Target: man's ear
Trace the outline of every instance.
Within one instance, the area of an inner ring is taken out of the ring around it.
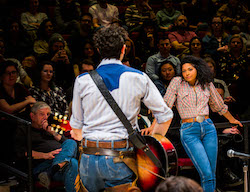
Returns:
[[[122,54],[125,54],[126,48],[126,44],[124,44],[121,51]]]
[[[34,117],[34,113],[30,112],[30,117],[32,121]]]

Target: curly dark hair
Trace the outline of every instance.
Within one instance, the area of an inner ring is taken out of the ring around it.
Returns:
[[[203,90],[204,88],[205,90],[205,85],[213,81],[213,75],[208,65],[204,60],[194,56],[188,55],[183,58],[181,62],[181,69],[184,64],[188,63],[192,64],[192,65],[197,71],[197,79]],[[184,80],[183,76],[182,74],[182,77]]]
[[[101,56],[101,58],[111,59],[112,58],[118,59],[120,58],[121,50],[128,36],[128,34],[125,29],[114,24],[109,27],[103,27],[101,28],[95,33],[93,38],[95,46],[99,51]]]
[[[3,61],[0,65],[0,77],[4,74],[7,68],[7,67],[12,66],[14,66],[18,73],[19,73],[18,67],[17,63],[14,62],[10,60],[5,60],[7,61]]]

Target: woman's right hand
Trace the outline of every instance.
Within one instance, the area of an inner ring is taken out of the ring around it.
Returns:
[[[28,96],[25,98],[28,102],[28,104],[32,104],[36,103],[35,97],[34,99],[33,97],[29,95],[30,96]]]
[[[235,127],[231,127],[233,128],[228,128],[223,130],[222,132],[226,134],[240,134],[240,131]]]

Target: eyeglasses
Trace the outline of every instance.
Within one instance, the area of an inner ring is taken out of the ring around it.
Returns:
[[[13,75],[17,75],[17,71],[13,71],[9,72],[5,72],[5,75],[10,75],[8,76]]]
[[[54,73],[54,71],[50,70],[41,70],[45,73]]]
[[[221,22],[212,22],[212,24],[218,24],[219,25],[223,23]]]

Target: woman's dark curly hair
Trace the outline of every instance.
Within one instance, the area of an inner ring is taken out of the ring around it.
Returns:
[[[36,71],[37,75],[36,73],[36,78],[34,80],[34,86],[39,87],[40,89],[41,77],[41,72],[43,69],[45,65],[51,65],[53,68],[54,70],[54,66],[52,62],[48,61],[42,61],[38,66]],[[54,72],[51,80],[49,83],[49,86],[53,91],[55,87],[54,77],[55,79],[55,75]]]
[[[121,50],[128,36],[128,35],[125,29],[116,25],[112,25],[109,27],[103,27],[101,28],[95,33],[93,38],[95,46],[99,51],[102,59],[104,58],[107,59],[115,58],[116,59],[120,59]]]
[[[183,58],[181,62],[181,68],[182,68],[184,64],[188,63],[192,64],[192,65],[197,71],[197,79],[203,90],[204,88],[205,90],[205,85],[213,81],[213,75],[207,63],[202,59],[189,55]],[[182,77],[184,80],[183,76],[182,74]]]
[[[5,61],[0,64],[0,77],[4,74],[7,68],[7,67],[12,66],[14,66],[18,73],[19,74],[18,66],[17,63],[14,62],[10,60],[7,60]]]

